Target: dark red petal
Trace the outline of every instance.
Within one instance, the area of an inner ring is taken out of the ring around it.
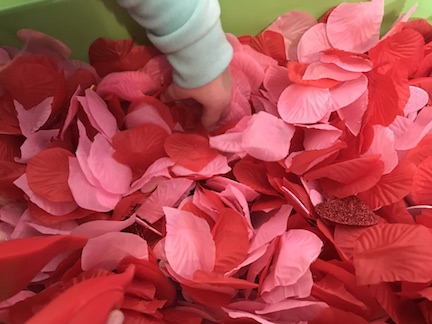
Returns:
[[[425,19],[413,19],[413,20],[406,22],[404,28],[416,30],[418,32],[422,35],[426,44],[432,41],[432,27],[430,23]]]
[[[94,213],[94,211],[86,210],[79,207],[70,213],[65,215],[57,215],[55,216],[38,207],[37,205],[31,202],[28,202],[28,208],[31,216],[44,224],[50,225],[51,224],[58,224],[65,221],[70,220],[78,220],[83,219]]]
[[[253,158],[244,158],[236,163],[233,169],[233,173],[236,179],[240,182],[261,193],[271,195],[276,195],[277,191],[273,188],[269,181],[267,177],[267,169],[265,164],[261,161],[257,160]]]
[[[6,135],[0,134],[0,160],[4,161],[13,162],[15,161],[15,157],[20,157],[20,147],[24,141],[24,138],[20,136]]]
[[[257,51],[261,53],[271,57],[278,61],[280,65],[286,65],[287,61],[286,55],[284,38],[282,34],[273,31],[267,30],[263,32],[252,38],[250,42],[250,46]]]
[[[23,197],[23,192],[12,183],[23,174],[25,170],[25,165],[13,162],[4,161],[0,161],[0,204],[2,206],[1,197],[12,200],[21,200]]]

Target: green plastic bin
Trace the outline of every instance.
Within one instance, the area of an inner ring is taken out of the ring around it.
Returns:
[[[0,0],[0,45],[6,45],[21,46],[15,35],[17,30],[24,28],[31,28],[51,35],[59,39],[72,48],[72,58],[87,60],[87,48],[96,37],[105,37],[113,39],[120,39],[133,38],[139,43],[147,42],[143,30],[128,16],[127,12],[118,6],[115,0]],[[311,13],[318,17],[334,6],[341,2],[336,0],[220,0],[222,11],[222,22],[225,31],[238,35],[251,34],[256,34],[268,25],[279,15],[290,10],[303,10]],[[413,4],[418,3],[418,8],[413,17],[432,18],[432,0],[386,0],[386,15],[383,30],[388,29],[401,13],[406,12]]]

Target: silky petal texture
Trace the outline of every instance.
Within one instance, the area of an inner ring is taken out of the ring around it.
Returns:
[[[356,72],[368,72],[373,69],[373,65],[371,61],[366,57],[352,53],[347,52],[340,50],[335,49],[331,49],[324,52],[321,58],[321,62],[326,63],[332,63],[343,69],[347,71]]]
[[[157,82],[146,73],[139,71],[127,71],[125,72],[115,72],[108,75],[100,82],[97,88],[97,92],[101,97],[105,97],[109,95],[116,95],[120,98],[131,102],[139,99],[146,94],[159,90],[160,86]]]
[[[188,195],[194,184],[192,180],[182,178],[166,179],[160,183],[150,196],[146,198],[136,212],[138,216],[151,224],[155,223],[164,216],[163,207],[176,207],[180,201]]]
[[[219,154],[216,158],[211,161],[201,170],[197,172],[186,168],[179,165],[174,165],[171,170],[175,175],[180,176],[193,176],[199,178],[205,179],[217,175],[225,174],[231,171],[231,167],[228,164],[227,158]]]
[[[345,123],[346,127],[350,130],[353,135],[357,136],[361,130],[363,116],[367,109],[368,105],[368,91],[366,90],[359,98],[347,106],[337,110],[338,115]],[[338,98],[333,98],[334,102],[338,102]]]
[[[341,85],[334,88],[330,89],[333,105],[333,110],[337,110],[348,106],[352,104],[357,100],[367,91],[368,81],[367,76],[362,75],[357,78],[353,80],[342,83]]]
[[[215,242],[212,237],[209,226],[205,220],[198,217],[191,213],[167,207],[165,207],[164,212],[166,216],[167,232],[165,243],[165,252],[169,263],[173,270],[180,276],[186,279],[192,279],[196,270],[208,271],[212,271],[215,265],[215,257],[216,251]]]
[[[6,241],[0,244],[0,256],[2,265],[1,270],[0,280],[5,281],[1,283],[0,300],[4,300],[14,295],[26,287],[29,283],[50,260],[61,253],[66,252],[70,252],[82,248],[86,243],[88,239],[72,236],[49,236],[45,237],[35,237],[23,239]],[[28,265],[23,268],[22,264]],[[15,278],[11,282],[10,278]]]
[[[374,131],[374,135],[373,140],[369,148],[362,156],[381,155],[381,160],[384,164],[384,169],[383,174],[388,174],[397,166],[399,162],[398,155],[395,149],[395,142],[394,133],[389,129],[383,126],[379,125],[372,126]]]
[[[345,70],[332,63],[315,62],[308,65],[303,76],[303,80],[317,80],[325,78],[334,80],[339,81],[347,81],[354,80],[358,78],[362,75],[360,72],[353,72]]]
[[[308,151],[313,150],[320,150],[325,149],[335,144],[342,134],[342,131],[339,129],[330,125],[324,124],[317,124],[310,126],[304,126],[303,130],[304,132],[304,139],[303,143],[304,149]]]
[[[291,83],[288,76],[288,72],[287,68],[277,65],[272,65],[266,70],[265,75],[263,80],[263,84],[264,88],[268,91],[269,98],[275,103],[278,101],[281,94]]]
[[[25,109],[19,102],[15,101],[15,108],[17,111],[17,115],[21,131],[24,136],[28,137],[42,127],[48,119],[51,113],[51,105],[53,101],[53,97],[48,97],[37,105],[29,109]]]
[[[368,2],[350,3],[343,3],[337,6],[330,14],[327,21],[327,34],[330,44],[334,47],[343,50],[358,53],[365,53],[378,42],[380,34],[380,29],[384,14],[384,0],[372,0]]]
[[[209,179],[205,182],[206,187],[216,191],[222,191],[229,185],[233,186],[240,191],[248,202],[252,201],[259,197],[259,194],[249,186],[241,182],[239,182],[220,176],[216,176]]]
[[[209,145],[213,148],[223,152],[234,153],[244,153],[245,156],[246,154],[241,144],[243,137],[241,132],[234,133],[227,133],[215,136],[211,136],[209,139]]]
[[[39,196],[33,192],[30,188],[25,174],[14,181],[14,184],[22,190],[28,196],[31,201],[39,207],[52,215],[57,216],[68,214],[73,211],[78,207],[77,203],[73,201],[71,202],[53,202],[45,199]]]
[[[281,321],[286,323],[293,322],[297,323],[303,321],[307,321],[312,319],[317,316],[320,312],[328,307],[328,305],[322,302],[315,301],[303,300],[288,299],[276,304],[268,304],[261,310],[257,310],[255,314],[269,314],[278,313],[278,316]]]
[[[298,123],[315,123],[321,120],[332,108],[331,92],[327,89],[323,89],[307,86],[292,84],[283,91],[280,97],[277,105],[278,107],[278,111],[281,117],[285,122],[293,124]]]
[[[416,112],[426,106],[429,100],[429,96],[427,92],[424,90],[420,88],[413,86],[409,86],[410,92],[410,96],[408,101],[404,109],[404,113],[406,117],[410,112]]]
[[[432,106],[428,106],[420,111],[411,127],[407,130],[405,132],[401,137],[396,139],[395,144],[395,148],[398,150],[407,150],[415,147],[427,133],[429,133],[432,128]]]
[[[129,257],[133,257],[137,259],[148,259],[148,251],[147,242],[143,239],[135,234],[119,232],[111,232],[89,239],[82,251],[81,264],[83,271],[98,268],[104,269],[110,271],[115,269],[122,259]]]
[[[430,187],[430,182],[432,178],[432,157],[428,157],[420,163],[414,176],[411,194],[414,201],[418,204],[427,204],[427,205],[432,203],[432,193]]]
[[[157,160],[149,166],[143,176],[132,183],[131,187],[127,194],[130,194],[140,189],[143,193],[153,191],[159,183],[165,179],[172,178],[168,168],[172,167],[175,163],[169,158],[165,157]]]
[[[249,247],[248,228],[243,216],[232,209],[226,208],[221,210],[211,231],[215,245],[215,262],[213,272],[219,272],[224,273],[229,271],[236,267],[244,261],[248,253]]]
[[[89,168],[99,183],[102,189],[114,194],[124,194],[129,188],[130,184],[132,181],[132,172],[129,167],[116,161],[112,155],[113,155],[114,150],[106,138],[99,134],[95,136],[95,137],[90,150],[87,162]]]
[[[108,139],[110,139],[115,135],[118,130],[117,126],[117,122],[115,118],[108,109],[106,104],[103,99],[99,97],[97,93],[90,89],[85,89],[85,97],[77,97],[77,99],[83,108],[92,126]]]
[[[107,212],[113,210],[115,206],[121,198],[121,195],[108,192],[102,188],[96,187],[89,183],[76,158],[69,158],[69,174],[68,183],[76,203],[82,208],[100,212]]]
[[[238,52],[234,54],[234,55],[232,60],[230,64],[230,68],[239,70],[244,73],[248,80],[250,84],[252,92],[257,92],[263,81],[264,77],[264,69],[256,60],[246,53],[242,52]]]
[[[312,27],[318,23],[315,18],[310,14],[306,12],[300,11],[290,11],[278,17],[271,25],[266,28],[266,30],[270,30],[279,33],[283,35],[285,44],[286,52],[286,58],[289,60],[297,60],[297,47],[300,40],[304,33]]]
[[[368,204],[372,210],[395,203],[401,200],[410,193],[416,173],[417,169],[414,163],[403,161],[398,165],[389,173],[384,175],[376,185],[367,191],[359,194],[358,197]]]
[[[290,141],[294,134],[295,129],[292,125],[288,125],[282,120],[274,116],[264,112],[260,112],[252,116],[248,123],[246,128],[243,133],[241,147],[252,157],[265,161],[277,161],[287,157],[290,145]]]
[[[269,30],[264,30],[264,31],[252,38],[249,43],[250,47],[254,49],[259,53],[261,53],[266,56],[275,59],[278,63],[282,65],[286,63],[286,52],[284,40],[282,34]],[[234,54],[239,53],[238,51]]]
[[[119,232],[134,224],[136,219],[135,215],[134,215],[122,221],[108,220],[99,220],[89,221],[85,223],[81,224],[76,227],[71,231],[71,235],[73,235],[91,238],[97,237],[111,232]]]
[[[356,276],[360,285],[375,284],[382,282],[409,281],[407,282],[427,282],[431,280],[430,269],[432,265],[432,253],[428,247],[432,242],[432,235],[429,229],[420,225],[394,224],[387,224],[385,225],[377,225],[367,229],[359,238],[356,243],[354,249],[354,264],[356,271]]]
[[[79,103],[77,98],[81,90],[79,85],[73,94],[72,94],[67,111],[67,114],[60,134],[62,139],[64,139],[66,131],[73,122],[73,120],[75,117],[78,111],[79,107]]]
[[[318,23],[306,31],[301,38],[298,44],[297,51],[297,55],[299,62],[308,64],[319,61],[322,55],[322,52],[326,50],[331,48],[329,40],[327,36],[327,30],[326,24],[322,23]]]
[[[68,158],[74,156],[68,151],[61,148],[52,148],[43,151],[34,157],[28,162],[26,170],[26,175],[29,187],[37,195],[53,202],[69,202],[73,201],[73,197],[67,182],[69,173],[68,166]]]
[[[308,231],[299,229],[294,229],[282,234],[280,243],[279,250],[271,267],[268,275],[264,281],[262,287],[262,292],[268,292],[279,286],[286,286],[295,284],[306,272],[309,268],[310,264],[317,258],[321,251],[323,243],[316,235]],[[303,252],[300,254],[296,253],[300,248]]]
[[[254,236],[250,246],[250,251],[256,250],[270,242],[278,236],[283,235],[287,228],[288,219],[292,210],[292,206],[288,205],[284,205],[272,216],[264,223],[257,228]]]
[[[124,120],[125,125],[127,129],[132,129],[140,126],[144,124],[150,124],[158,126],[164,130],[169,134],[171,134],[171,129],[170,127],[160,114],[158,110],[154,107],[150,105],[143,105],[138,108],[134,109],[132,112],[128,113]]]
[[[59,133],[59,129],[52,129],[48,130],[40,130],[35,133],[31,134],[20,147],[21,153],[21,158],[15,158],[16,162],[22,163],[26,163],[33,157],[48,147],[51,143],[53,139],[57,137]]]

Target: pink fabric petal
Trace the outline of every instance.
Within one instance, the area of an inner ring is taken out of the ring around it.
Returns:
[[[265,244],[256,249],[249,253],[246,259],[239,265],[235,268],[224,274],[227,276],[232,276],[244,267],[252,264],[260,258],[265,254],[268,248],[269,244]]]
[[[269,30],[283,34],[286,48],[286,56],[288,60],[297,60],[297,47],[300,40],[304,33],[312,27],[317,24],[315,17],[310,14],[306,12],[300,11],[290,11],[278,17],[266,30]]]
[[[289,217],[292,210],[292,206],[288,205],[284,205],[272,216],[264,223],[259,226],[256,230],[255,235],[251,243],[249,251],[253,251],[265,245],[270,242],[278,236],[282,235],[286,231],[287,227],[287,222]]]
[[[59,129],[51,129],[49,130],[40,130],[35,133],[31,134],[25,141],[20,148],[21,152],[21,158],[15,158],[16,162],[23,163],[27,163],[31,158],[44,150],[49,146],[53,139],[57,137],[59,133]]]
[[[4,222],[10,225],[15,226],[18,222],[23,213],[26,209],[26,205],[17,203],[13,203],[15,204],[8,204],[0,208],[0,221]]]
[[[279,286],[286,286],[295,284],[307,271],[309,269],[310,265],[318,256],[320,254],[323,243],[316,235],[309,231],[301,229],[295,229],[285,232],[281,237],[279,251],[276,256],[269,273],[262,285],[262,292],[268,292]],[[301,249],[302,253],[298,253]]]
[[[346,81],[353,80],[358,78],[362,75],[361,72],[353,72],[345,70],[335,64],[331,63],[314,62],[307,67],[305,72],[303,76],[303,80],[317,80],[321,79],[326,78],[339,81]]]
[[[329,40],[327,36],[326,24],[322,23],[318,23],[305,32],[299,41],[297,51],[297,55],[299,62],[308,64],[319,61],[322,55],[321,51],[322,52],[331,48]]]
[[[48,226],[39,222],[35,220],[32,221],[26,223],[28,224],[28,225],[36,230],[40,233],[46,235],[66,235],[70,234],[72,230],[78,226],[77,222],[72,220],[68,221],[64,221],[57,224],[52,224]]]
[[[273,321],[264,319],[262,316],[251,313],[246,311],[237,310],[233,310],[226,308],[222,308],[226,311],[230,318],[237,319],[241,319],[248,318],[253,320],[261,324],[274,324],[275,322]]]
[[[78,97],[78,100],[81,104],[92,126],[102,134],[110,140],[118,130],[117,126],[117,122],[115,118],[108,109],[106,104],[98,94],[90,89],[85,89],[85,97]]]
[[[9,63],[11,59],[10,58],[9,54],[5,49],[1,48],[0,49],[0,65],[3,65]]]
[[[307,125],[302,126],[304,134],[304,138],[303,145],[305,150],[318,150],[325,149],[335,144],[342,134],[341,130],[333,126],[326,124],[317,124],[309,126]]]
[[[158,55],[147,62],[142,71],[149,76],[157,83],[163,85],[169,85],[172,81],[172,68],[170,64],[165,55]]]
[[[396,139],[395,144],[395,148],[398,150],[407,150],[412,148],[416,146],[421,140],[432,128],[432,107],[428,106],[419,112],[415,121],[414,122],[412,127],[405,132],[402,137]]]
[[[12,233],[10,235],[9,239],[12,240],[22,238],[40,236],[40,233],[28,225],[28,222],[33,220],[33,218],[30,213],[28,209],[22,214],[22,215],[14,228]]]
[[[277,314],[280,322],[285,323],[297,323],[302,321],[306,321],[314,319],[320,312],[328,307],[326,303],[317,301],[303,300],[288,299],[276,304],[268,304],[261,310],[257,310],[255,314],[264,315]]]
[[[373,125],[374,133],[374,137],[371,145],[367,151],[362,156],[368,156],[372,155],[381,154],[381,159],[384,163],[384,170],[383,174],[390,173],[397,165],[399,161],[397,153],[395,149],[395,142],[394,133],[389,129],[381,125]]]
[[[288,76],[288,68],[280,66],[276,66],[270,66],[266,71],[265,76],[263,82],[264,88],[268,91],[269,97],[272,101],[276,103],[278,101],[281,94],[291,83]]]
[[[209,140],[210,147],[222,152],[233,153],[238,153],[245,152],[242,146],[242,135],[239,131],[235,133],[227,133],[215,136],[210,137]]]
[[[326,63],[332,63],[343,69],[347,71],[358,72],[368,72],[372,70],[373,66],[372,62],[368,59],[360,56],[354,55],[341,56],[336,54],[324,53],[321,58],[321,62]]]
[[[148,104],[144,104],[136,108],[130,113],[125,117],[124,122],[127,129],[131,129],[144,124],[153,124],[159,126],[165,130],[168,134],[172,134],[172,130],[159,113],[156,108]]]
[[[218,191],[222,191],[229,186],[232,186],[238,189],[249,203],[259,197],[259,194],[254,190],[248,186],[241,183],[222,176],[216,176],[209,179],[205,182],[206,186],[207,187],[213,190]]]
[[[115,194],[123,194],[127,192],[132,180],[132,172],[129,167],[116,161],[111,155],[114,151],[107,139],[98,133],[95,137],[91,147],[87,162],[89,168],[98,181],[101,187],[108,192]]]
[[[264,70],[262,66],[254,59],[246,53],[242,52],[236,52],[234,55],[230,65],[230,69],[236,69],[242,72],[246,76],[249,83],[253,92],[257,92],[262,83],[264,76]]]
[[[427,92],[424,90],[420,88],[414,86],[410,86],[409,88],[410,92],[410,96],[408,101],[404,109],[404,113],[406,117],[410,112],[416,112],[426,106],[429,100],[429,96]]]
[[[362,74],[357,78],[353,80],[345,82],[338,86],[331,89],[330,90],[331,95],[333,103],[333,110],[340,109],[346,107],[354,102],[362,96],[367,90],[368,84],[368,80],[366,76]]]
[[[289,151],[291,139],[293,137],[295,129],[292,125],[289,125],[279,118],[264,112],[259,112],[250,119],[247,126],[242,135],[242,140],[241,144],[243,149],[251,156],[264,161],[277,161],[286,157]]]
[[[156,92],[160,87],[160,85],[146,73],[139,71],[127,71],[123,72],[119,72],[111,73],[103,78],[97,88],[97,92],[101,97],[105,97],[109,95],[116,95],[121,99],[126,100],[131,102],[139,99],[146,94]]]
[[[217,175],[225,174],[231,171],[231,167],[228,165],[228,161],[226,157],[221,155],[219,155],[214,159],[202,169],[198,172],[195,172],[177,164],[173,166],[171,170],[175,175],[180,176],[193,176],[199,179],[205,179]]]
[[[394,121],[387,127],[393,131],[395,138],[396,142],[397,141],[403,137],[407,131],[413,127],[413,121],[405,117],[397,115]]]
[[[117,232],[111,232],[89,239],[82,251],[81,262],[81,266],[84,271],[98,268],[110,271],[115,269],[120,262],[122,260],[126,257],[132,257],[141,260],[148,260],[148,249],[147,242],[139,236],[131,233]]]
[[[151,224],[154,223],[164,216],[163,207],[177,207],[180,201],[188,195],[194,184],[192,180],[181,178],[174,178],[172,179],[167,179],[161,182],[148,198],[147,197],[137,211],[137,215]]]
[[[324,117],[325,117],[332,107],[332,101],[329,89],[318,88],[307,86],[293,84],[284,90],[279,99],[278,104],[278,111],[281,117],[285,122],[293,124],[300,123],[315,123],[319,121]]]
[[[271,114],[275,116],[279,116],[277,109],[276,102],[278,101],[273,102],[268,99],[265,98],[269,96],[264,92],[260,95],[251,95],[250,99],[253,107],[256,112],[263,111],[264,111]],[[263,95],[264,97],[260,96]]]
[[[140,189],[144,193],[153,191],[159,183],[166,179],[171,178],[171,175],[168,169],[176,163],[173,160],[167,157],[164,157],[157,160],[149,166],[143,176],[134,182],[131,187],[127,194],[130,194]]]
[[[22,134],[26,137],[28,137],[42,127],[48,119],[51,113],[51,106],[53,101],[53,97],[48,97],[37,105],[31,108],[26,110],[18,101],[14,101],[16,112],[17,110],[17,116]]]
[[[14,184],[22,190],[28,196],[31,201],[42,209],[51,214],[55,216],[64,215],[68,214],[75,210],[79,206],[74,202],[52,202],[45,199],[37,195],[32,191],[28,185],[27,179],[25,174],[14,181]]]
[[[69,158],[69,173],[68,184],[71,190],[73,196],[77,204],[82,208],[99,212],[107,212],[113,210],[116,205],[121,198],[121,195],[108,192],[101,188],[93,186],[87,179],[76,158]]]
[[[170,266],[178,275],[186,279],[192,279],[193,275],[197,270],[210,271],[214,268],[216,250],[214,241],[212,237],[208,223],[204,219],[200,218],[189,212],[183,211],[177,209],[165,207],[164,210],[166,217],[166,228],[167,232],[165,242],[165,253]]]
[[[350,104],[342,108],[337,110],[338,115],[345,123],[345,124],[352,134],[356,136],[359,134],[362,124],[362,119],[365,112],[368,106],[368,91],[365,91],[359,98]],[[338,97],[341,98],[340,96],[336,96],[336,102],[339,100]]]
[[[17,36],[25,45],[25,51],[32,54],[36,55],[40,55],[55,56],[61,60],[67,60],[72,52],[69,47],[55,38],[41,32],[29,29],[22,29],[17,32]]]
[[[346,51],[358,53],[365,53],[379,41],[380,29],[384,14],[384,0],[372,0],[367,2],[347,3],[342,3],[336,7],[328,17],[327,26],[327,33],[330,44],[334,47]]]
[[[69,107],[68,108],[66,117],[60,135],[63,140],[66,131],[71,124],[73,120],[77,113],[79,107],[79,103],[77,97],[81,90],[79,85],[78,87],[72,96],[69,103]]]
[[[105,220],[101,220],[89,221],[82,224],[73,229],[70,234],[73,235],[86,237],[90,238],[100,236],[112,232],[119,232],[130,226],[134,224],[136,219],[135,214],[128,218],[123,221]]]

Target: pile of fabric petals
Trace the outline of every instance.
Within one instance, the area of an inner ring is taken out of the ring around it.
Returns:
[[[105,323],[114,310],[128,323],[390,323],[432,323],[432,83],[432,27],[425,19],[409,20],[415,8],[402,16],[384,36],[379,33],[384,14],[384,0],[339,4],[318,21],[306,12],[294,11],[284,14],[257,36],[227,36],[235,51],[230,67],[235,85],[230,112],[212,132],[200,125],[201,106],[190,100],[162,104],[158,96],[171,82],[172,71],[164,55],[151,46],[136,46],[132,40],[118,41],[98,39],[89,47],[89,63],[69,59],[70,49],[58,40],[34,30],[21,30],[17,33],[25,48],[0,47],[0,321],[10,323]]]

